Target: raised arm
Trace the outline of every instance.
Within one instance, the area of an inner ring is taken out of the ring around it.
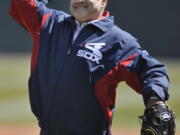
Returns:
[[[10,4],[9,14],[20,24],[28,31],[31,36],[33,40],[33,45],[31,63],[31,71],[35,68],[37,61],[38,52],[39,48],[39,34],[42,27],[46,22],[51,14],[52,14],[51,11],[53,10],[48,9],[45,4],[47,4],[48,0],[41,0],[44,2],[41,2],[37,0],[11,0],[11,6]]]
[[[32,37],[38,33],[40,28],[43,23],[45,23],[45,18],[49,15],[51,14],[49,9],[46,6],[44,2],[47,2],[47,0],[46,0],[43,2],[41,2],[37,0],[11,0],[11,3],[9,11],[10,15],[19,23],[29,32]]]

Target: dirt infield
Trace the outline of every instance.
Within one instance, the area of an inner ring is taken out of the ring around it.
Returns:
[[[29,125],[22,125],[24,126],[20,125],[16,126],[12,125],[6,126],[8,125],[4,126],[0,125],[0,135],[39,135],[40,129],[37,127]],[[112,131],[112,135],[140,135],[140,131],[138,129],[124,128],[114,128]],[[179,129],[177,134],[176,132],[177,135],[180,135]]]
[[[28,125],[23,126],[21,125],[16,126],[12,125],[7,126],[9,125],[3,126],[5,125],[1,126],[0,127],[0,135],[39,135],[39,128],[37,127],[32,126]]]
[[[0,126],[0,135],[39,135],[39,130],[41,130],[37,127],[27,125],[23,126],[22,125],[20,126]],[[139,131],[135,130],[127,129],[113,129],[113,135],[139,135]]]

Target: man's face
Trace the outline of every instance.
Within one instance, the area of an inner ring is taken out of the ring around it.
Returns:
[[[71,13],[77,20],[81,22],[85,22],[94,20],[98,19],[104,10],[104,8],[106,5],[106,0],[71,0],[70,3],[70,9]]]

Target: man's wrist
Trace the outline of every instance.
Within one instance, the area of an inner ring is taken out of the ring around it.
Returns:
[[[164,103],[157,95],[157,94],[153,92],[153,94],[152,92],[147,100],[146,104],[146,108],[148,108],[152,107],[152,106],[157,104]]]
[[[165,103],[163,101],[158,99],[159,100],[148,100],[146,106],[146,108],[149,108],[157,104]]]

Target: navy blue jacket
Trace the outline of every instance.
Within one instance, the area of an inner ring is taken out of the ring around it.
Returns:
[[[137,92],[143,95],[144,102],[150,93],[154,92],[163,100],[168,100],[168,77],[165,70],[165,66],[150,56],[147,51],[142,50],[136,39],[132,36],[115,25],[113,17],[109,16],[96,22],[91,22],[83,28],[76,40],[72,42],[74,33],[76,29],[76,24],[73,17],[63,12],[47,8],[43,3],[36,0],[11,0],[10,15],[16,20],[30,33],[34,42],[31,66],[31,75],[29,81],[29,91],[31,107],[33,112],[38,119],[41,127],[47,130],[47,134],[52,135],[110,135],[110,129],[115,105],[116,89],[118,83],[124,81]]]

